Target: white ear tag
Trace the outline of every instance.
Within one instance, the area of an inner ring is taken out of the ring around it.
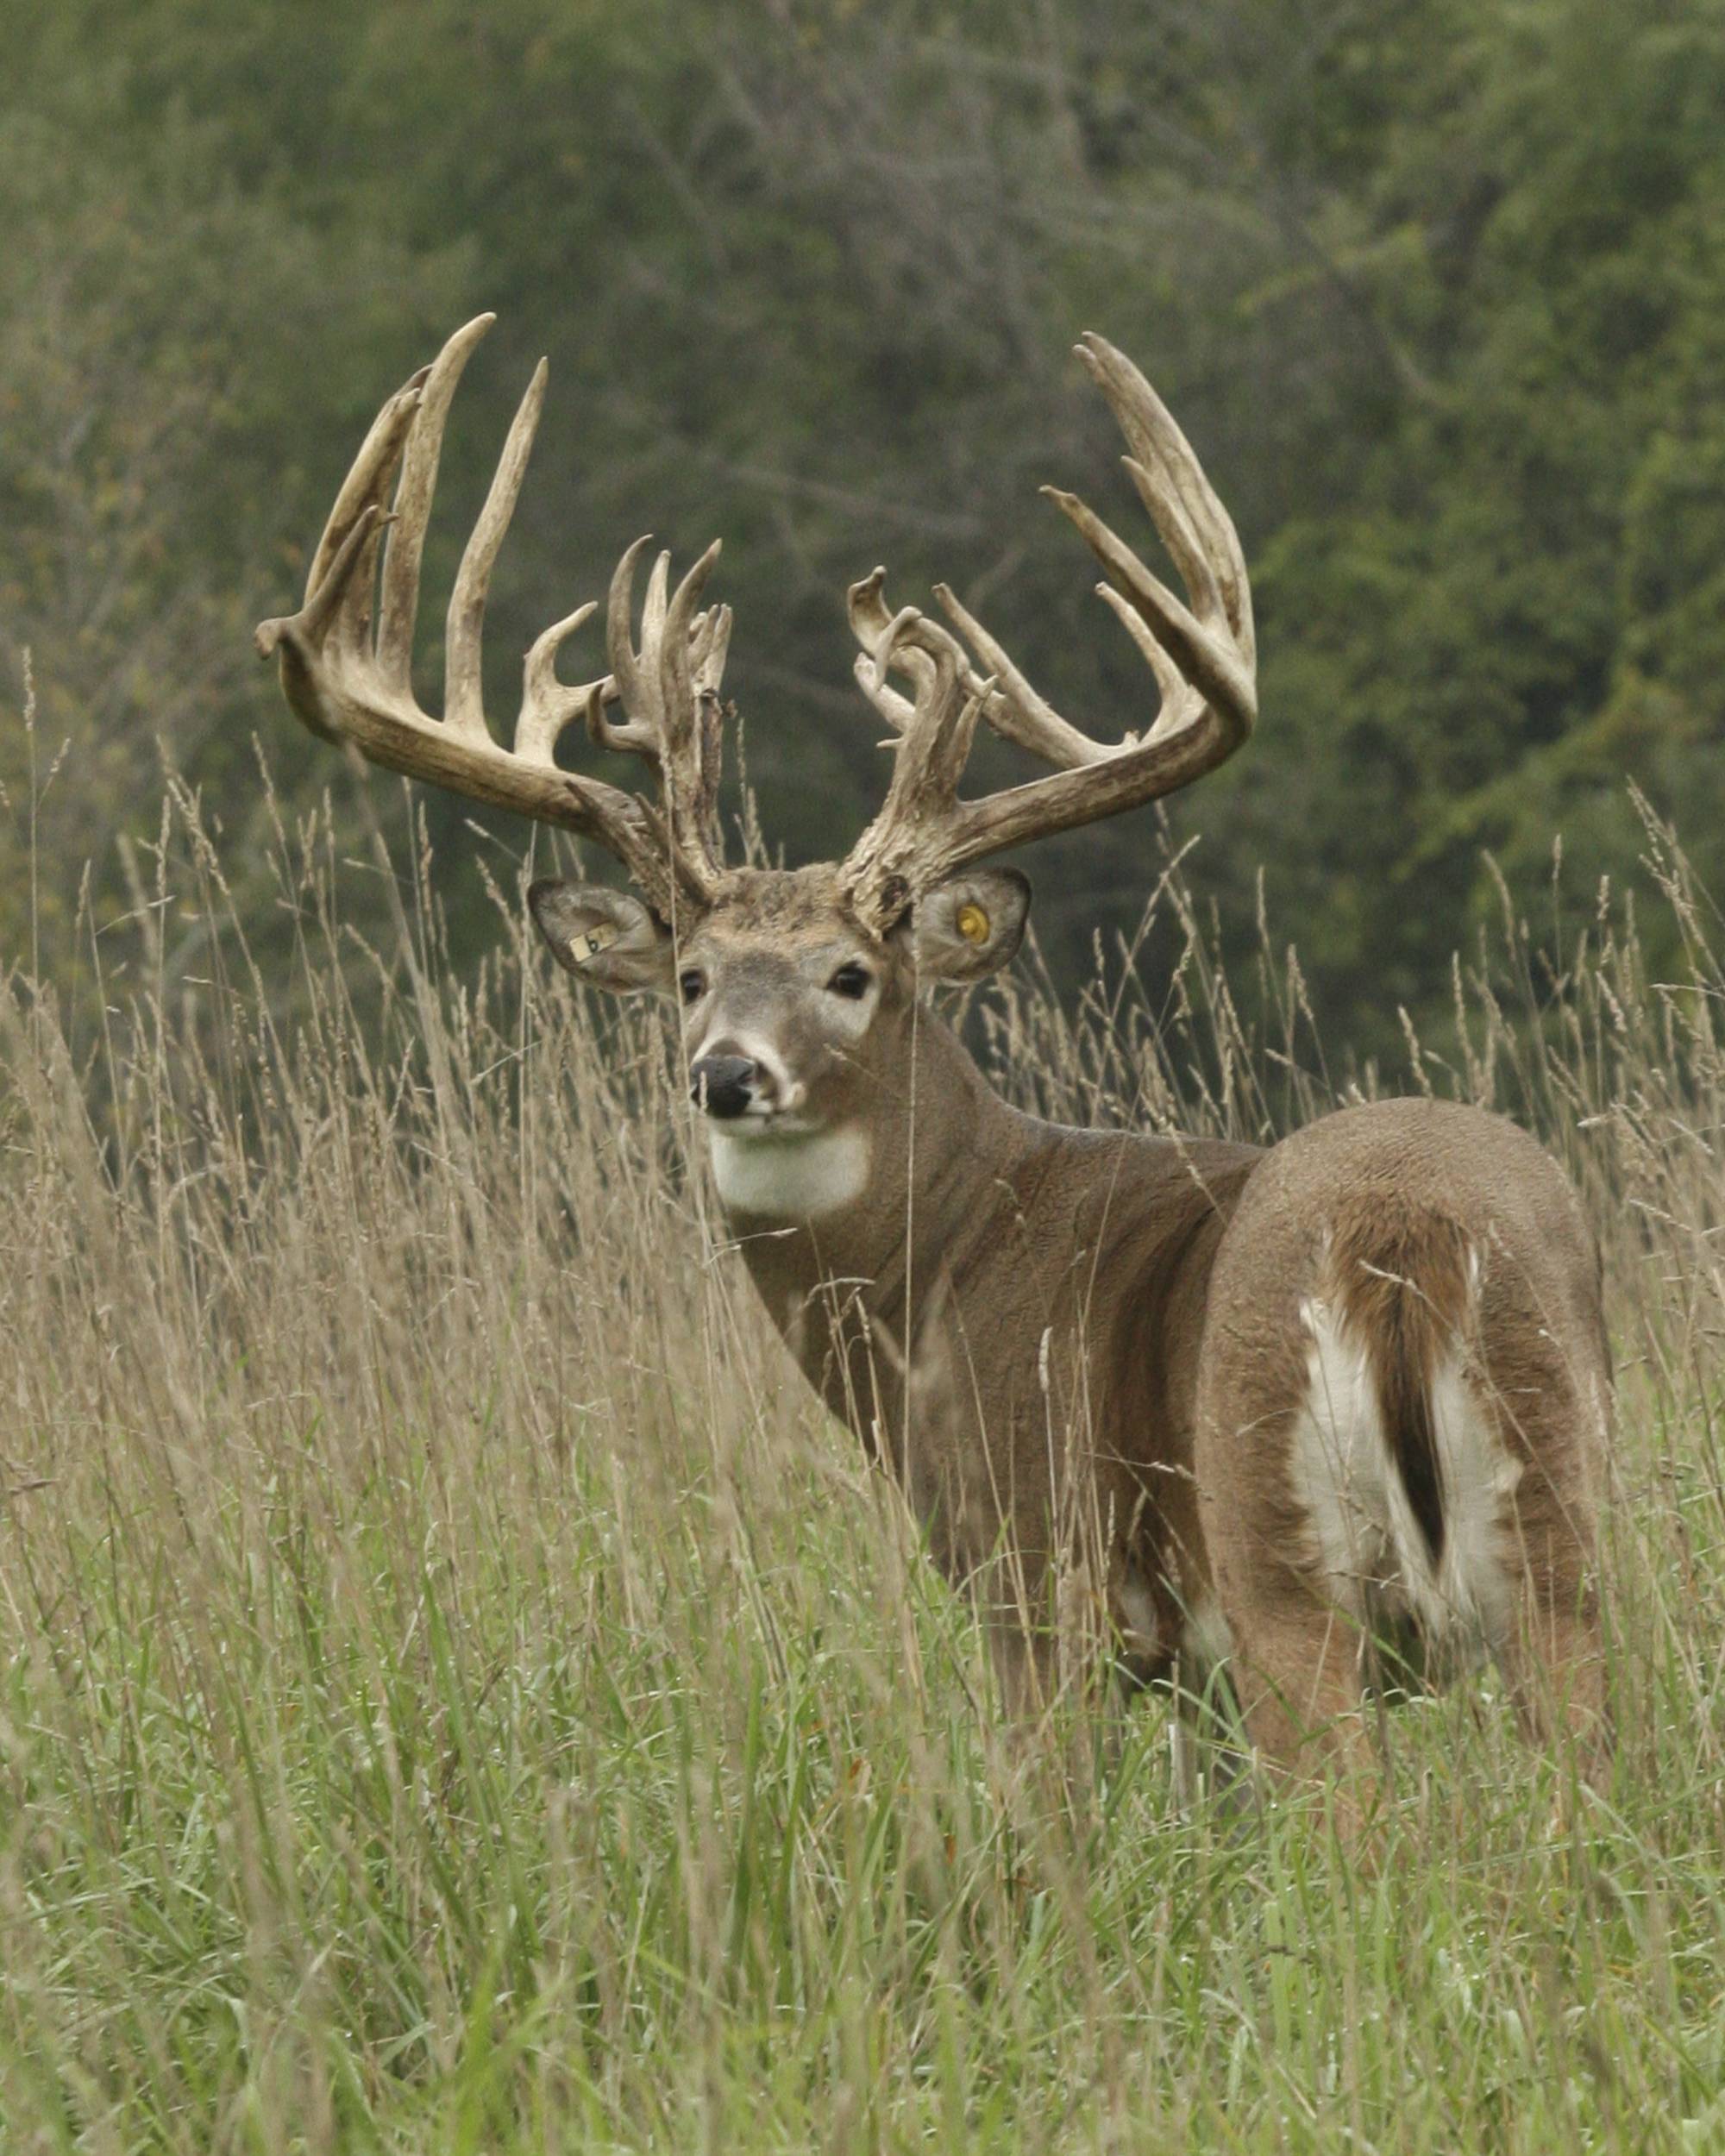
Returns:
[[[578,964],[589,962],[619,940],[620,931],[613,927],[604,927],[571,937],[567,947],[573,960]]]

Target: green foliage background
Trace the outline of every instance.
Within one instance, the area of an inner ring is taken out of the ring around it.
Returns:
[[[552,356],[549,416],[492,613],[496,703],[533,632],[603,585],[619,548],[649,523],[685,560],[717,533],[739,624],[731,672],[769,833],[797,860],[844,844],[881,783],[875,724],[850,684],[844,586],[883,559],[901,600],[950,580],[1062,707],[1105,730],[1142,723],[1150,686],[1035,484],[1059,478],[1132,527],[1108,423],[1067,354],[1092,325],[1134,353],[1181,417],[1242,528],[1260,609],[1264,724],[1246,757],[1168,813],[1238,946],[1252,936],[1259,865],[1276,931],[1298,937],[1323,1022],[1369,1049],[1446,1000],[1451,950],[1491,896],[1483,850],[1531,890],[1562,836],[1567,904],[1635,862],[1628,776],[1675,816],[1705,878],[1725,867],[1725,9],[1638,0],[12,0],[0,110],[0,656],[9,702],[33,649],[42,714],[34,743],[8,725],[0,749],[16,840],[0,865],[0,934],[17,957],[32,933],[26,826],[61,742],[72,749],[40,802],[35,934],[70,918],[85,858],[121,908],[116,837],[151,837],[161,752],[187,769],[241,850],[258,817],[254,735],[291,796],[350,782],[296,732],[248,646],[252,621],[290,605],[329,497],[373,409],[469,312],[501,317],[456,411],[431,567],[447,576],[532,360]],[[1039,927],[1058,970],[1137,913],[1157,834],[1143,816],[1036,852]],[[458,804],[438,804],[458,935],[494,935]]]

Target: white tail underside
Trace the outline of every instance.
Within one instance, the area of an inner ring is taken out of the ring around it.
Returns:
[[[1295,1491],[1307,1515],[1317,1561],[1338,1603],[1358,1620],[1411,1615],[1433,1645],[1469,1643],[1494,1646],[1502,1639],[1513,1614],[1513,1549],[1510,1502],[1521,1471],[1477,1397],[1458,1348],[1446,1349],[1431,1379],[1431,1414],[1440,1469],[1444,1525],[1441,1555],[1434,1564],[1383,1427],[1371,1369],[1363,1344],[1340,1325],[1329,1304],[1313,1297],[1302,1308],[1309,1341],[1307,1394],[1295,1426],[1291,1465]]]

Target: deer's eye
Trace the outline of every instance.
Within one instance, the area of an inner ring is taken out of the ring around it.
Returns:
[[[679,990],[682,1002],[687,1006],[697,1002],[706,989],[705,977],[699,970],[692,968],[682,971],[679,976]]]
[[[849,1000],[860,1000],[865,996],[870,985],[872,977],[868,968],[858,962],[850,962],[838,968],[827,984],[829,992]]]

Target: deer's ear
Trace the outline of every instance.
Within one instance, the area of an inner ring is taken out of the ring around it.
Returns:
[[[963,871],[925,892],[916,904],[912,924],[919,973],[925,980],[967,984],[985,978],[1009,962],[1019,947],[1028,917],[1032,892],[1028,879],[1014,869],[991,868]]]
[[[533,883],[527,895],[536,924],[559,964],[580,980],[618,993],[646,989],[671,993],[674,963],[671,935],[637,898],[617,889],[547,880]]]

